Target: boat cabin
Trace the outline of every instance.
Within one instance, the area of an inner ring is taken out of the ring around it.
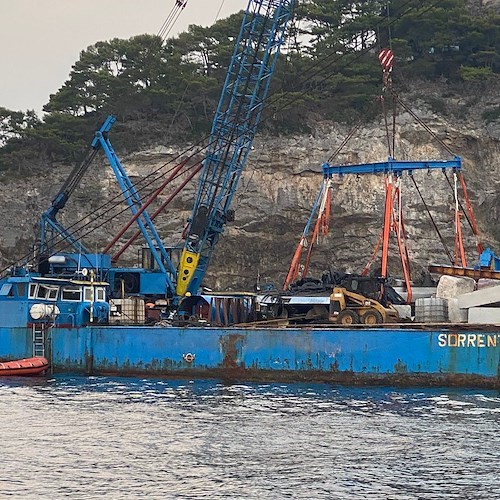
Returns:
[[[12,326],[25,326],[40,323],[50,323],[56,326],[76,327],[92,324],[104,324],[109,322],[109,305],[107,299],[108,284],[104,282],[97,282],[90,279],[79,279],[48,277],[30,274],[24,276],[11,276],[0,281],[0,321],[5,325],[6,323]],[[10,324],[14,322],[19,325]]]

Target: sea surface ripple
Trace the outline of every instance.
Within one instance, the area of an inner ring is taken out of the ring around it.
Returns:
[[[440,389],[350,388],[317,384],[255,384],[229,385],[216,381],[183,381],[73,376],[57,376],[50,379],[0,379],[0,425],[1,433],[0,498],[18,497],[43,499],[144,498],[224,498],[435,499],[500,499],[500,395],[498,391],[483,391]]]

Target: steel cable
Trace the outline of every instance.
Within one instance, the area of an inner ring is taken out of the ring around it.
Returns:
[[[176,156],[136,183],[134,187],[143,186],[136,190],[138,193],[148,187],[159,179],[161,179],[163,175],[158,176],[147,182],[152,177],[169,165],[178,160],[187,153],[194,151],[188,158],[188,160],[205,150],[211,144],[200,147],[194,150],[211,136],[207,135],[199,141]],[[353,53],[345,53],[340,55],[336,54],[330,54],[312,64],[311,69],[317,66],[335,56],[337,57],[324,67],[319,68],[316,72],[310,73],[308,77],[298,83],[302,85],[344,58]],[[102,214],[97,214],[94,219],[87,222],[75,230],[78,231],[84,229],[97,219],[108,213],[114,208],[120,205],[122,202],[121,200]],[[282,104],[278,111],[285,109],[308,93],[304,91],[296,95],[291,100]],[[392,25],[418,7],[412,6],[390,21],[387,25]],[[288,91],[279,95],[274,100],[269,98],[266,107],[283,100],[287,96],[294,92]],[[30,252],[14,263],[0,270],[0,274],[2,274],[14,265],[23,261],[28,263],[34,259],[26,260],[32,253]],[[103,221],[97,226],[76,239],[78,241],[110,221],[114,216]],[[107,202],[96,209],[97,211],[105,208],[115,200],[122,197],[124,193],[120,193]],[[367,53],[373,47],[368,47],[358,53],[351,63],[352,63]],[[67,229],[72,229],[79,224],[85,221],[89,214],[88,214]],[[332,76],[336,72],[330,72],[318,83],[322,83]],[[435,1],[427,9],[418,15],[421,15],[440,2]],[[409,0],[401,7],[404,8],[413,1]],[[128,210],[128,206],[118,213],[118,215]],[[261,123],[267,120],[263,117]]]

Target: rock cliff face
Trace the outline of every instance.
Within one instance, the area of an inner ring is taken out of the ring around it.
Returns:
[[[331,122],[314,123],[310,136],[277,137],[262,134],[257,137],[233,203],[237,219],[228,225],[216,249],[205,284],[211,288],[249,289],[259,278],[261,283],[282,283],[322,180],[321,167],[348,133],[348,127]],[[449,97],[446,106],[459,106],[462,110],[462,119],[445,117],[431,111],[415,97],[411,106],[434,132],[463,160],[465,176],[483,240],[500,253],[500,229],[497,224],[500,213],[500,127],[498,122],[486,123],[475,108],[459,97]],[[384,197],[383,178],[379,176],[347,177],[335,179],[330,234],[317,243],[310,275],[319,275],[328,268],[360,271],[369,259],[382,228]],[[3,213],[0,235],[0,253],[5,266],[28,252],[36,237],[36,223],[70,172],[70,167],[61,166],[29,176],[3,176],[0,186]],[[103,214],[98,208],[109,198],[120,197],[110,168],[103,158],[90,170],[59,218],[67,226],[80,219],[90,222],[94,215],[102,214],[97,222],[79,232],[82,236],[93,226],[96,230],[83,238],[91,252],[101,250],[127,218],[123,204]],[[429,262],[447,263],[447,257],[410,178],[406,175],[401,179],[406,227],[416,279]],[[418,173],[414,175],[435,220],[449,247],[453,251],[453,193],[442,172]],[[396,157],[403,160],[448,159],[449,155],[410,115],[403,113],[398,116]],[[387,151],[385,130],[382,121],[362,127],[334,163],[355,163],[386,160]],[[153,150],[137,152],[121,158],[133,181],[137,183],[176,157],[187,145],[159,146]],[[159,232],[168,244],[179,243],[183,225],[190,214],[195,186],[191,184],[157,221]],[[474,242],[468,225],[464,221],[464,233],[470,263],[475,259]],[[401,275],[394,243],[389,271],[395,276]],[[138,247],[125,253],[127,265],[136,263]],[[488,98],[498,104],[496,93]],[[169,195],[169,191],[160,197],[160,203]]]

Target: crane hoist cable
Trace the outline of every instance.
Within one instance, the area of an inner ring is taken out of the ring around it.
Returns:
[[[193,150],[207,139],[207,136],[194,145],[179,154],[179,155],[163,165],[149,175],[139,181],[136,185],[147,183],[140,189],[142,190],[161,177],[157,177],[148,183],[148,179],[169,164],[177,160],[182,156]],[[345,54],[338,56],[337,54],[329,54],[319,61],[315,61],[311,66],[311,69],[319,65],[336,55],[336,59],[324,67],[320,67],[317,71],[307,71],[308,76],[302,83],[314,78],[319,74],[347,55]],[[112,220],[112,217],[108,219],[102,220],[102,216],[110,212],[108,210],[102,214],[95,215],[95,219],[101,218],[101,222],[97,227],[87,231],[84,235],[79,237],[78,240]],[[393,24],[417,8],[417,6],[413,5],[391,20],[389,24]],[[306,90],[289,101],[282,104],[279,111],[291,105],[303,96],[306,92]],[[89,226],[92,220],[88,221],[88,215],[79,220],[72,227],[84,222],[83,226],[76,230],[82,230]],[[116,207],[122,203],[120,194],[105,203],[99,208],[105,208],[114,200],[120,197],[120,201],[115,204]],[[286,96],[290,94],[290,91],[279,95],[271,103],[268,99],[268,105],[280,101]],[[435,0],[426,10],[422,10],[417,16],[418,17],[439,3]],[[359,53],[356,59],[360,58],[372,48],[368,47]],[[17,263],[23,262],[27,259],[30,260],[31,252],[21,258]],[[337,71],[333,71],[325,76],[322,81],[331,77]],[[405,9],[408,5],[412,3],[412,0],[408,0],[400,9]],[[1,275],[10,268],[12,264],[0,270]],[[195,151],[191,156],[192,157],[205,149],[204,147]]]
[[[143,186],[137,190],[140,192],[162,177],[162,174],[150,181],[148,180],[162,170],[167,165],[179,159],[184,155],[191,151],[195,150],[189,158],[193,157],[211,145],[209,144],[196,150],[195,148],[201,145],[210,136],[206,136],[197,143],[179,154],[179,155],[161,166],[150,174],[139,181],[135,186]],[[312,67],[319,65],[333,56],[337,58],[332,62],[335,63],[347,56],[346,54],[338,55],[334,53],[326,56],[319,61],[313,64]],[[400,19],[416,8],[416,6],[411,6],[390,22],[393,23]],[[284,103],[277,111],[281,110],[294,103],[296,99],[300,99],[307,92],[305,91],[291,101]],[[306,72],[309,76],[303,81],[306,82],[319,74],[325,68],[320,68],[319,71],[313,72],[310,71]],[[268,99],[268,106],[273,103],[281,100],[289,93],[279,94],[274,101]],[[122,203],[120,195],[117,195],[101,207],[105,207],[114,200],[120,199],[115,205],[119,205]],[[369,51],[370,46],[358,55],[357,59]],[[401,7],[403,9],[413,1],[409,0]],[[328,79],[334,72],[326,75],[322,81]],[[82,229],[89,225],[90,221],[85,223]],[[80,222],[86,221],[88,217],[83,217]],[[431,7],[437,3],[439,2],[434,2]],[[95,217],[99,218],[100,216]]]
[[[412,173],[410,173],[410,177],[419,196],[421,200],[433,226],[438,236],[447,255],[449,259],[451,264],[453,265],[454,261],[453,257],[447,246],[445,241],[436,223],[434,218],[431,213],[427,203],[424,198],[418,185]]]
[[[465,211],[459,199],[459,207],[466,219],[476,239],[476,245],[479,255],[485,249],[480,239],[479,232],[475,217],[469,198],[464,178],[462,173],[460,173],[459,177],[464,196],[466,203],[466,209]],[[422,119],[418,117],[404,101],[400,97],[396,95],[396,98],[398,102],[430,135],[449,153],[454,156],[453,152],[432,130]],[[454,186],[445,172],[444,173],[445,177],[452,191],[454,191]]]
[[[341,153],[344,148],[354,136],[366,121],[366,115],[370,116],[374,108],[378,106],[379,102],[379,95],[372,102],[372,104],[365,112],[363,117],[359,119],[355,126],[351,128],[351,129],[348,133],[344,138],[342,142],[332,154],[328,159],[327,163],[332,163],[335,158]]]
[[[386,199],[384,223],[382,243],[382,277],[387,279],[388,240],[391,229],[396,236],[400,259],[407,291],[407,303],[410,303],[412,298],[411,275],[411,267],[408,246],[407,236],[403,220],[402,187],[402,175],[397,176],[396,181],[391,194],[393,175],[390,173],[386,175]],[[392,87],[392,76],[394,57],[393,51],[389,48],[383,48],[378,55],[382,70],[383,90],[380,98],[383,110],[386,133],[386,137],[389,157],[395,158],[396,136],[396,121],[397,113],[396,101]],[[387,91],[392,97],[392,133],[389,132],[388,118],[384,95]],[[388,232],[387,227],[388,223],[391,226]],[[391,214],[386,214],[389,209]],[[389,203],[388,197],[392,197]]]
[[[187,4],[187,0],[176,0],[170,12],[165,20],[162,25],[157,35],[164,42],[167,38],[179,17]]]
[[[182,4],[182,5],[174,20],[172,24],[168,30],[165,34],[163,38],[163,42],[164,41],[167,39],[176,23],[179,18],[181,14],[183,9],[185,8],[187,4],[187,0]],[[177,3],[179,3],[179,0],[177,0]]]
[[[222,0],[216,15],[214,21],[214,23],[218,21],[219,17],[220,14],[224,6],[225,2],[225,0]]]

